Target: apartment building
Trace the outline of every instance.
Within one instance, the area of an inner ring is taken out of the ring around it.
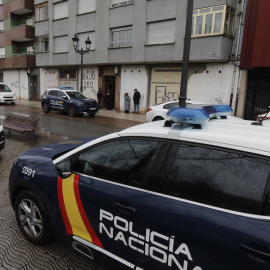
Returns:
[[[244,119],[256,119],[256,116],[267,111],[270,105],[270,34],[270,30],[268,26],[270,22],[269,12],[270,8],[270,2],[267,0],[249,0],[247,7],[245,29],[242,49],[240,66],[246,73],[246,79],[247,87],[246,96],[243,100],[245,103],[245,108]]]
[[[34,0],[15,0],[11,1],[7,0],[0,0],[0,81],[3,81],[9,85],[16,93],[18,98],[30,99],[38,99],[37,78],[35,74],[39,72],[39,69],[36,69],[35,58],[34,52],[36,44],[38,44],[35,34],[34,24],[35,22],[34,18],[35,14],[34,4]],[[32,76],[30,81],[30,75]]]
[[[131,97],[135,87],[141,92],[140,110],[143,114],[150,105],[178,99],[180,88],[187,8],[187,0],[69,0],[35,0],[35,33],[39,40],[38,50],[36,56],[36,66],[39,67],[38,82],[38,95],[40,96],[46,88],[58,86],[70,86],[80,89],[80,75],[81,55],[75,52],[72,39],[76,33],[79,39],[78,49],[85,48],[85,40],[89,37],[91,41],[90,51],[83,56],[83,93],[89,97],[96,98],[97,90],[102,87],[104,94],[108,88],[114,95],[114,109],[124,111],[124,93],[128,92]],[[207,103],[230,104],[233,108],[236,103],[236,97],[240,72],[237,65],[239,46],[242,36],[239,25],[242,18],[245,5],[244,0],[194,0],[193,22],[187,95],[189,99],[197,100]],[[243,114],[244,107],[238,109],[239,114]],[[102,105],[106,107],[105,100]]]

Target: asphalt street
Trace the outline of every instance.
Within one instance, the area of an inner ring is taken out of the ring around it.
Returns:
[[[15,106],[9,105],[0,105],[0,121],[3,121],[7,113],[13,112],[38,117],[40,120],[36,129],[37,141],[31,136],[27,136],[25,142],[22,142],[23,136],[22,134],[12,132],[10,135],[6,130],[6,147],[0,154],[0,254],[0,270],[11,270],[42,269],[46,270],[55,269],[59,270],[76,269],[102,269],[96,263],[73,250],[69,247],[57,241],[45,246],[34,246],[24,238],[20,231],[16,221],[14,212],[9,202],[8,185],[9,174],[12,164],[20,153],[30,148],[52,142],[56,142],[66,139],[76,139],[86,137],[96,137],[120,130],[127,127],[139,124],[141,121],[128,120],[102,116],[70,118],[69,116],[59,113],[54,113],[44,114],[39,106],[30,106],[26,104],[16,104]]]

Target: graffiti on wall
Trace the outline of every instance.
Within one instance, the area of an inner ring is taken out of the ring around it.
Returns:
[[[170,91],[167,92],[166,86],[158,86],[156,87],[155,96],[155,105],[158,105],[166,102],[173,101],[177,101],[179,97],[179,95],[178,91],[174,90]]]
[[[84,92],[89,94],[91,93],[95,95],[96,97],[97,91],[97,90],[95,86],[96,75],[94,70],[84,70],[83,75],[83,90]]]
[[[214,104],[223,105],[227,104],[226,99],[222,97],[218,96],[212,96],[210,99],[210,103]]]

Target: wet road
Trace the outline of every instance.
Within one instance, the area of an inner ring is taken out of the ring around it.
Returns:
[[[102,269],[91,260],[81,255],[67,246],[57,241],[45,246],[35,246],[29,243],[22,235],[17,225],[14,212],[9,202],[8,185],[9,172],[14,161],[20,153],[32,147],[65,139],[75,139],[85,137],[95,137],[118,131],[122,129],[140,123],[135,121],[124,120],[98,116],[94,117],[86,117],[70,118],[69,116],[59,113],[55,113],[43,114],[40,108],[36,106],[28,106],[16,104],[15,106],[7,105],[0,105],[0,121],[3,121],[6,114],[11,112],[18,113],[40,118],[36,131],[37,141],[31,136],[26,137],[26,141],[22,143],[23,135],[21,134],[12,132],[10,136],[6,130],[6,147],[0,154],[0,270],[26,270],[30,269],[63,270],[71,269],[82,270],[98,270]]]

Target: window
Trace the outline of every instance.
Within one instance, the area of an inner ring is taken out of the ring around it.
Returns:
[[[32,18],[28,18],[27,20],[26,18],[26,25],[31,26],[33,25],[33,19]]]
[[[0,0],[0,5],[4,4],[3,3],[3,0]]]
[[[49,50],[49,42],[48,38],[40,38],[40,51],[43,52],[48,52]]]
[[[171,43],[175,42],[175,27],[176,23],[175,20],[168,20],[170,21],[165,21],[150,23],[147,26],[147,44],[162,44]]]
[[[0,48],[0,58],[5,58],[5,47],[1,47],[3,48]]]
[[[78,0],[78,14],[82,14],[92,12],[96,10],[96,0]]]
[[[36,4],[35,11],[36,22],[46,20],[48,19],[48,2],[44,3],[41,4],[37,5]]]
[[[90,50],[94,50],[95,48],[95,32],[91,31],[93,32],[78,33],[79,43],[78,41],[78,46],[79,50],[81,48],[86,49],[86,45],[85,42],[89,36],[90,42],[91,40]]]
[[[60,73],[60,79],[72,79],[76,80],[77,76],[76,78],[76,70],[61,70]]]
[[[2,21],[0,21],[0,32],[3,32],[4,30],[4,22]]]
[[[223,34],[231,36],[233,35],[233,30],[235,13],[235,9],[225,5],[217,6],[193,10],[193,16],[192,37],[196,37],[214,35],[223,35]]]
[[[269,199],[265,194],[265,188],[269,180],[270,162],[262,159],[243,155],[244,154],[218,150],[214,149],[195,146],[180,145],[177,152],[173,167],[170,173],[167,190],[168,194],[185,199],[214,206],[237,211],[255,214],[260,214],[262,210],[263,204],[262,203],[264,199],[268,201]]]
[[[57,53],[68,52],[68,36],[61,36],[59,37],[55,37],[54,40],[54,53]]]
[[[64,1],[62,2],[61,2],[54,4],[53,19],[56,20],[64,18],[67,18],[68,16],[68,1]]]
[[[81,154],[78,158],[76,165],[76,171],[87,175],[124,184],[127,184],[132,186],[141,187],[145,186],[146,180],[148,176],[150,168],[156,155],[158,150],[161,146],[161,142],[144,140],[123,140],[119,141],[115,141],[104,144],[91,149]]]
[[[132,4],[134,3],[134,0],[129,0],[125,1],[121,0],[111,0],[111,7],[117,7],[125,5]]]
[[[124,28],[119,28],[111,29],[111,47],[124,47],[131,46],[132,44],[132,28],[130,27],[126,27]]]

